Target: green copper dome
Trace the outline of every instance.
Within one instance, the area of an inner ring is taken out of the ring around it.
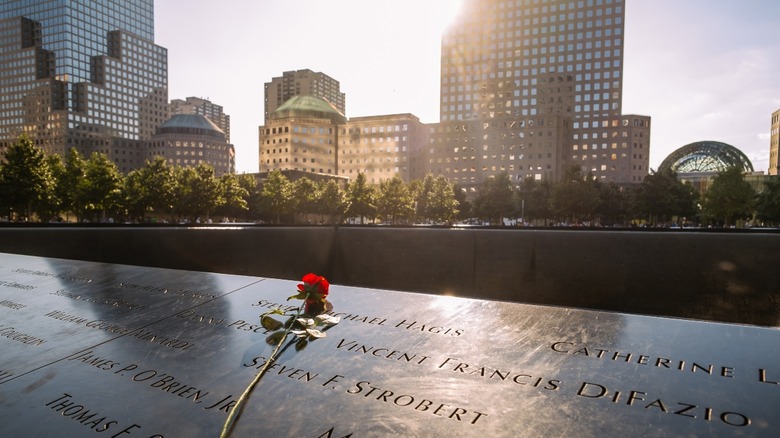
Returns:
[[[158,129],[158,134],[190,134],[211,136],[225,139],[225,134],[219,127],[204,116],[191,114],[179,114],[172,117],[161,125]]]
[[[275,110],[270,116],[271,119],[298,118],[311,118],[330,119],[333,123],[342,124],[346,122],[346,117],[341,113],[329,102],[321,98],[309,95],[297,95],[288,100]]]

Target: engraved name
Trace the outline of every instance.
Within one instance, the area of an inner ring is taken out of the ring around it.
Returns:
[[[6,338],[13,341],[25,344],[30,345],[36,346],[44,344],[46,342],[44,339],[28,334],[17,331],[14,327],[6,327],[0,324],[0,337]]]
[[[88,283],[92,282],[92,279],[81,277],[76,277],[64,274],[52,273],[36,270],[32,270],[23,268],[19,268],[12,271],[14,272],[37,276],[49,277],[61,279],[69,281],[78,282]]]
[[[19,310],[27,306],[23,304],[16,303],[8,300],[2,300],[4,301],[0,301],[0,306],[10,308],[15,310]]]

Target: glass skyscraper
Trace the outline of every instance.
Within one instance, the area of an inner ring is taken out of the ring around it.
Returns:
[[[167,118],[167,50],[154,44],[154,0],[15,0],[0,2],[0,153],[24,133],[49,152],[62,154],[72,146],[86,156],[95,151],[105,153],[124,171],[140,166],[146,159],[141,141],[149,139]]]
[[[600,179],[622,183],[640,182],[647,173],[650,121],[648,117],[622,115],[622,102],[625,0],[465,0],[460,16],[442,38],[440,124],[435,129],[429,164],[432,171],[464,186],[475,187],[491,176],[506,171],[516,183],[526,178],[557,180],[574,164],[581,166],[583,174],[591,173]]]

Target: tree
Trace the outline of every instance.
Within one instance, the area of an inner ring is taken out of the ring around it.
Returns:
[[[219,184],[215,176],[213,167],[203,162],[194,167],[175,168],[176,180],[173,211],[176,216],[186,218],[193,222],[197,222],[202,215],[208,221],[210,214],[220,203],[220,197]]]
[[[553,187],[551,195],[551,203],[554,211],[559,218],[563,218],[571,223],[577,223],[582,220],[590,219],[599,206],[600,199],[598,190],[594,184],[592,175],[583,178],[580,167],[575,164],[566,171],[562,180]]]
[[[240,174],[238,177],[238,184],[246,191],[247,195],[246,199],[248,211],[246,214],[247,218],[252,219],[257,217],[261,209],[261,194],[258,190],[257,178],[251,174]]]
[[[547,180],[539,182],[532,177],[529,177],[521,182],[519,189],[518,196],[521,202],[520,209],[521,207],[520,215],[524,221],[544,220],[546,226],[546,220],[553,216],[550,204],[552,189],[551,183]]]
[[[63,206],[61,194],[63,191],[60,187],[60,182],[65,172],[65,168],[60,155],[52,154],[45,159],[50,172],[52,180],[52,193],[47,202],[41,204],[38,212],[39,218],[47,217],[53,219],[58,220]]]
[[[18,220],[23,216],[32,221],[33,212],[44,212],[50,204],[55,194],[55,181],[51,173],[43,151],[36,147],[28,137],[22,136],[19,140],[8,147],[3,162],[0,166],[0,190],[3,194],[2,199],[7,209],[16,214]]]
[[[124,193],[125,207],[131,217],[141,220],[149,213],[155,213],[159,215],[171,215],[174,202],[174,192],[176,185],[176,174],[173,168],[169,166],[163,157],[157,156],[151,161],[147,161],[144,167],[131,171],[125,179]]]
[[[426,214],[428,195],[432,188],[434,179],[433,175],[429,172],[422,181],[413,181],[410,185],[410,189],[415,201],[415,221],[423,221],[427,218]]]
[[[72,212],[76,214],[77,220],[82,220],[86,211],[86,206],[81,204],[78,191],[80,185],[85,176],[85,170],[86,162],[78,151],[74,148],[70,148],[65,155],[64,171],[59,177],[57,181],[56,190],[57,195],[61,202],[61,208],[66,212]]]
[[[780,223],[780,178],[773,178],[766,183],[762,192],[758,195],[756,208],[757,210],[757,217],[763,221],[767,221],[775,224]]]
[[[288,179],[278,170],[274,170],[268,174],[268,176],[262,187],[262,203],[267,211],[271,213],[275,219],[276,224],[281,222],[281,215],[289,212],[293,204],[293,199],[292,186]]]
[[[458,211],[456,215],[456,219],[461,220],[465,220],[471,217],[473,212],[473,207],[471,202],[467,200],[466,194],[463,188],[461,188],[458,184],[454,184],[452,188],[455,198],[458,203]]]
[[[486,180],[480,188],[475,203],[475,208],[476,214],[483,218],[487,219],[492,223],[503,225],[503,217],[508,217],[515,209],[516,203],[515,190],[507,173],[501,172],[495,176]]]
[[[433,182],[431,189],[428,193],[426,212],[426,216],[436,222],[442,223],[452,221],[458,211],[458,202],[455,198],[452,186],[444,176],[437,176]]]
[[[697,200],[698,196],[696,190],[689,184],[684,183],[679,180],[676,173],[669,169],[662,169],[646,177],[643,181],[632,193],[635,213],[646,218],[652,223],[666,222],[675,216],[682,217],[694,217],[697,213]]]
[[[108,159],[105,154],[94,152],[84,166],[84,176],[77,184],[76,196],[80,204],[85,207],[85,211],[93,215],[93,219],[98,219],[95,215],[99,213],[100,220],[105,220],[109,211],[119,209],[122,193],[123,178],[116,165]]]
[[[734,166],[718,173],[711,185],[705,194],[702,207],[704,216],[723,221],[724,226],[732,225],[736,219],[748,217],[752,214],[756,196],[755,192],[750,184],[744,180],[741,168]]]
[[[336,217],[345,213],[345,205],[344,196],[336,181],[332,180],[323,180],[319,182],[318,191],[316,211],[322,215],[328,215],[330,223],[336,223]]]
[[[346,199],[347,206],[346,213],[347,217],[359,217],[362,225],[365,218],[374,219],[377,211],[375,203],[376,196],[374,187],[368,184],[365,174],[359,172],[356,178],[347,188]]]
[[[316,198],[317,194],[317,186],[313,181],[306,177],[302,177],[294,182],[292,186],[293,208],[296,213],[302,213],[304,217],[304,222],[308,222],[308,214],[315,209]]]
[[[630,209],[630,203],[628,194],[611,181],[607,183],[596,182],[596,186],[599,196],[599,202],[595,213],[598,217],[601,224],[623,224],[628,220]]]
[[[407,185],[396,175],[394,178],[380,182],[380,184],[377,202],[377,207],[379,215],[383,216],[386,222],[389,218],[394,225],[399,218],[411,218],[414,214],[414,201],[411,193]]]
[[[142,169],[135,169],[128,173],[125,178],[123,192],[124,206],[129,217],[135,220],[142,220],[147,211],[146,194],[147,188],[144,182],[143,177]]]
[[[248,204],[249,193],[247,189],[242,186],[238,177],[234,174],[225,174],[220,178],[218,183],[219,191],[219,204],[216,209],[217,214],[229,217],[236,217],[244,215],[249,209]]]

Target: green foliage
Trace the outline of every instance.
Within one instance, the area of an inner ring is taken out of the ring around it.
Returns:
[[[167,164],[166,160],[162,157],[158,156],[151,161],[147,161],[145,166],[130,172],[125,179],[125,207],[131,217],[141,220],[149,213],[155,213],[159,215],[168,215],[173,213],[174,196],[177,184],[175,169]]]
[[[473,210],[473,206],[471,202],[467,200],[466,194],[463,188],[461,188],[458,184],[454,184],[452,188],[454,195],[455,199],[458,204],[458,210],[455,218],[459,220],[464,220],[472,217]]]
[[[317,186],[313,181],[306,177],[302,177],[294,182],[292,186],[292,200],[293,204],[292,208],[298,213],[302,213],[304,216],[304,221],[308,222],[308,214],[316,209],[317,193]]]
[[[83,219],[84,209],[79,203],[77,190],[80,183],[85,176],[85,170],[86,162],[78,151],[74,148],[70,148],[65,156],[64,171],[57,182],[56,191],[61,202],[61,206],[63,210],[72,212],[76,214],[78,219]]]
[[[343,194],[336,181],[332,180],[322,180],[318,185],[316,210],[319,214],[327,216],[329,222],[334,223],[338,222],[341,215],[345,213],[346,206]]]
[[[274,170],[268,174],[267,180],[263,183],[261,199],[264,209],[273,215],[276,223],[280,223],[282,214],[289,213],[293,205],[293,196],[292,185],[288,179],[278,170]]]
[[[203,215],[207,221],[211,212],[219,205],[220,197],[219,184],[215,177],[213,168],[206,164],[202,163],[194,167],[176,168],[177,182],[175,193],[176,202],[173,210],[177,216],[186,218],[195,223]]]
[[[599,192],[591,174],[584,178],[583,177],[579,166],[574,165],[567,170],[563,178],[558,184],[554,186],[551,195],[551,199],[552,209],[558,218],[566,220],[571,223],[577,223],[583,220],[590,220],[598,209],[600,201]]]
[[[428,195],[433,187],[434,177],[430,172],[424,178],[422,181],[413,181],[410,187],[410,189],[415,201],[415,212],[416,220],[419,221],[424,220],[426,217],[427,204],[428,200]]]
[[[47,219],[46,215],[56,203],[55,181],[44,153],[38,148],[27,137],[23,136],[8,148],[3,161],[0,165],[0,200],[1,206],[11,217],[15,214],[17,219],[25,218],[32,221],[33,213],[37,213],[42,220]]]
[[[762,192],[758,195],[756,209],[757,207],[757,217],[762,220],[776,224],[780,223],[780,178],[776,177],[766,183]]]
[[[631,213],[631,206],[630,197],[627,192],[612,182],[604,183],[598,181],[595,183],[599,196],[599,202],[595,212],[599,223],[603,225],[623,224],[627,223]]]
[[[250,195],[249,191],[242,185],[239,177],[234,174],[225,174],[218,180],[219,198],[219,204],[214,212],[223,216],[235,218],[246,214],[250,208],[248,203]]]
[[[503,218],[508,217],[513,214],[516,209],[517,202],[516,192],[507,173],[502,172],[495,176],[485,181],[479,191],[474,205],[476,214],[494,224],[503,225]]]
[[[529,177],[521,182],[518,195],[521,201],[520,212],[520,216],[526,221],[531,222],[537,220],[546,220],[553,217],[550,202],[552,190],[552,184],[548,181],[536,181],[533,177]]]
[[[248,211],[245,215],[247,219],[255,219],[259,217],[262,206],[261,194],[259,190],[256,176],[251,174],[239,174],[238,179],[239,184],[247,193],[247,197],[246,199]]]
[[[722,221],[724,226],[734,225],[735,220],[751,216],[756,198],[756,194],[751,185],[744,180],[741,168],[734,166],[718,174],[705,194],[702,207],[704,216],[715,221]]]
[[[678,180],[677,174],[670,170],[661,170],[653,174],[647,176],[644,180],[632,193],[634,210],[638,215],[646,218],[652,223],[663,223],[675,216],[692,218],[698,214],[697,207],[698,194],[692,186]]]
[[[377,201],[377,208],[379,215],[383,217],[386,222],[389,220],[392,224],[396,224],[398,219],[410,219],[414,214],[414,200],[408,186],[397,176],[391,179],[383,181],[380,183]]]
[[[426,217],[438,223],[450,222],[454,218],[458,211],[458,202],[455,198],[452,185],[448,182],[446,178],[442,176],[438,176],[433,182],[431,189],[428,193],[426,209]]]
[[[347,206],[346,213],[347,217],[359,218],[362,225],[365,218],[373,220],[377,214],[376,201],[376,191],[374,186],[368,184],[365,174],[359,172],[354,182],[351,182],[347,188],[346,199]]]
[[[116,165],[108,159],[105,154],[94,152],[84,166],[84,177],[78,181],[76,188],[76,201],[84,213],[91,216],[92,220],[105,220],[108,213],[117,211],[121,205],[122,195],[123,178]]]

